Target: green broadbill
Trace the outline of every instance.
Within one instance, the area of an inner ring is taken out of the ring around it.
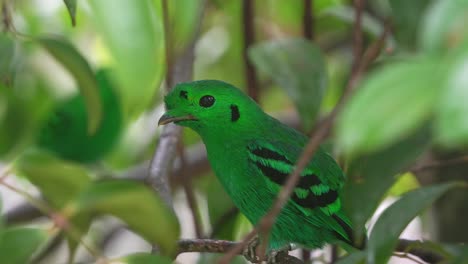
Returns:
[[[165,97],[166,112],[159,120],[160,125],[172,122],[192,129],[200,135],[206,146],[209,161],[216,175],[237,207],[255,225],[268,212],[289,174],[293,171],[295,164],[308,140],[306,136],[287,126],[265,113],[254,101],[232,85],[217,80],[206,80],[179,84]],[[345,181],[343,172],[331,156],[319,148],[302,173],[299,181],[287,203],[282,210],[272,228],[268,247],[272,250],[281,248],[290,243],[298,244],[310,248],[322,247],[326,243],[340,241],[351,243],[352,230],[350,222],[343,211],[340,199],[340,191]]]

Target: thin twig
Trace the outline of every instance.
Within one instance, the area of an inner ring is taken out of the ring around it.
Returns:
[[[307,39],[312,41],[314,38],[314,23],[313,0],[303,0],[303,9],[304,7],[303,14],[303,36]]]
[[[414,173],[415,173],[423,171],[441,168],[454,165],[458,165],[461,164],[468,163],[468,156],[463,156],[455,158],[446,160],[444,160],[434,161],[426,164],[422,164],[414,167],[409,170]]]
[[[437,252],[430,250],[430,245],[426,246],[424,245],[432,242],[428,241],[410,240],[404,239],[400,239],[395,249],[395,252],[402,252],[406,254],[410,254],[416,256],[422,260],[428,263],[439,263],[446,259],[446,257]]]
[[[150,164],[149,173],[146,180],[152,187],[161,196],[168,206],[172,208],[172,198],[169,183],[169,177],[173,164],[174,159],[176,152],[176,147],[180,138],[182,129],[173,124],[169,124],[163,127],[157,148]],[[168,65],[168,73],[170,73],[168,87],[169,89],[178,83],[192,80],[194,55],[194,49],[199,33],[205,5],[205,0],[202,4],[199,8],[198,22],[195,28],[192,39],[184,52],[175,60],[170,53],[166,51],[168,57],[171,61]],[[165,36],[171,36],[168,26],[170,18],[166,17],[166,24],[165,29],[169,32],[165,32]],[[165,48],[170,48],[172,43],[167,43]],[[166,16],[168,16],[167,3],[166,4]],[[163,0],[163,3],[167,1]]]
[[[330,264],[332,264],[336,263],[339,257],[338,246],[336,245],[331,245],[330,252],[331,250]]]
[[[346,97],[350,96],[365,72],[369,67],[381,53],[384,47],[385,41],[391,32],[391,24],[389,18],[384,26],[384,30],[378,39],[369,46],[364,54],[362,59],[356,70],[352,74],[348,82],[344,95]]]
[[[362,55],[363,47],[363,43],[362,20],[362,15],[365,3],[364,4],[365,0],[353,0],[353,3],[355,12],[355,16],[353,30],[353,63],[351,71],[353,75],[358,68],[361,64]]]
[[[183,177],[182,184],[186,197],[187,201],[192,217],[194,224],[195,233],[197,238],[203,238],[203,232],[202,225],[200,220],[199,209],[193,188],[192,176],[191,178],[187,173],[187,169],[184,148],[182,142],[179,142],[178,147],[178,151],[180,159],[180,168],[182,172]]]
[[[393,256],[401,258],[405,258],[410,260],[416,263],[421,264],[426,264],[422,262],[409,255],[406,253],[394,253]]]
[[[203,239],[183,239],[178,241],[178,254],[189,252],[200,252],[219,253],[223,253],[232,252],[233,249],[240,246],[241,242],[236,242],[223,240]],[[409,254],[415,256],[428,263],[438,263],[447,259],[445,256],[439,254],[439,253],[424,247],[423,246],[425,242],[420,241],[416,240],[412,240],[400,239],[394,252],[398,252],[406,254],[405,258]],[[410,259],[414,260],[413,258]]]
[[[248,58],[248,50],[250,46],[254,44],[255,38],[254,11],[255,1],[251,0],[243,0],[243,25],[244,37],[243,56],[247,89],[247,94],[256,101],[258,101],[259,97],[258,82],[255,68]]]
[[[335,108],[327,117],[317,124],[312,131],[310,139],[300,156],[299,160],[296,164],[294,171],[288,177],[271,209],[260,221],[256,228],[246,236],[240,246],[235,247],[222,258],[219,263],[225,264],[229,263],[233,256],[237,255],[247,243],[254,235],[257,231],[262,237],[261,241],[266,241],[258,246],[258,256],[262,257],[265,255],[267,243],[270,231],[278,214],[281,212],[282,208],[286,203],[299,180],[300,174],[307,165],[309,161],[323,140],[329,135],[337,114],[341,109],[353,90],[361,76],[366,70],[371,63],[377,56],[381,49],[380,41],[386,37],[388,32],[386,29],[377,42],[370,46],[366,52],[373,55],[363,60],[359,59],[359,64],[357,64],[357,70],[353,72],[349,80],[343,95]],[[373,51],[375,48],[378,52]]]
[[[173,44],[171,31],[170,30],[171,26],[169,16],[168,0],[162,0],[162,14],[163,18],[164,38],[165,49],[166,69],[165,81],[166,83],[166,93],[170,90],[173,84],[172,78],[173,62],[173,53],[172,46]]]

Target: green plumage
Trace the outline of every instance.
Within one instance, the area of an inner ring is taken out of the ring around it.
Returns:
[[[160,120],[160,124],[174,122],[179,125],[189,127],[198,133],[206,145],[209,161],[215,173],[238,208],[254,225],[268,212],[289,174],[293,171],[294,165],[308,140],[306,136],[284,125],[264,112],[253,100],[231,85],[220,81],[208,80],[178,84],[165,98],[167,111]],[[277,249],[289,243],[295,243],[310,248],[318,248],[329,242],[344,241],[350,243],[352,234],[349,220],[342,211],[340,199],[340,191],[345,181],[345,177],[339,165],[320,147],[302,174],[299,182],[287,203],[279,215],[272,229],[269,244],[269,249]]]

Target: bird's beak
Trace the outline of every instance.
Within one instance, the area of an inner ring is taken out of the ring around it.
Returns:
[[[158,127],[160,125],[165,125],[169,123],[174,122],[188,120],[197,120],[194,116],[190,115],[180,116],[173,116],[167,113],[166,113],[159,119],[158,123]]]

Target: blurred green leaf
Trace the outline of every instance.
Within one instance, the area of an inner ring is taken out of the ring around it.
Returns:
[[[42,37],[37,40],[48,52],[68,70],[75,79],[82,95],[84,97],[87,109],[88,119],[88,134],[94,134],[98,128],[102,119],[102,108],[98,85],[93,72],[90,66],[86,60],[73,45],[64,39],[55,37]]]
[[[391,7],[392,11],[392,18],[394,29],[395,34],[397,39],[401,45],[407,48],[412,50],[416,48],[417,35],[422,17],[426,8],[431,1],[425,0],[390,0],[389,3]]]
[[[102,120],[96,132],[92,135],[87,133],[86,124],[86,107],[82,96],[77,95],[59,104],[50,114],[39,134],[38,141],[38,145],[43,148],[53,152],[62,158],[80,162],[95,162],[101,159],[105,155],[109,153],[118,141],[122,130],[123,121],[121,105],[116,93],[116,86],[111,82],[109,72],[105,70],[99,70],[96,75],[103,113]]]
[[[301,117],[303,126],[308,130],[312,127],[317,117],[325,91],[327,87],[328,77],[324,58],[319,48],[314,44],[304,39],[287,39],[268,42],[255,45],[249,49],[249,56],[257,68],[271,78],[280,86],[284,89],[294,102]]]
[[[365,264],[366,254],[366,252],[364,251],[357,251],[343,257],[336,262],[336,264]]]
[[[0,257],[1,263],[6,264],[21,264],[28,263],[30,258],[47,239],[48,235],[45,230],[34,228],[19,227],[15,228],[10,228],[4,231],[0,235]]]
[[[37,151],[30,151],[21,156],[14,164],[14,168],[17,173],[24,176],[33,184],[38,187],[42,194],[52,205],[55,209],[61,209],[69,202],[77,196],[90,182],[90,177],[84,168],[76,164],[60,160],[49,154]]]
[[[63,0],[66,6],[70,16],[71,20],[72,26],[76,26],[76,4],[77,6],[76,0]]]
[[[14,87],[6,87],[0,83],[0,158],[6,160],[16,158],[17,154],[24,150],[33,140],[35,134],[39,128],[39,125],[48,109],[50,109],[50,99],[42,84],[32,83],[24,83],[21,81]]]
[[[8,156],[21,144],[21,140],[25,137],[27,124],[27,114],[23,107],[23,102],[11,89],[4,86],[0,83],[0,156]]]
[[[448,263],[453,264],[464,264],[468,263],[468,246],[465,246],[463,251],[450,262]]]
[[[163,256],[156,255],[149,253],[133,253],[135,254],[128,255],[124,257],[119,258],[115,260],[115,263],[124,264],[122,263],[131,264],[172,264],[173,260],[170,259]],[[114,261],[109,262],[114,264]]]
[[[165,65],[164,58],[164,43],[161,14],[161,10],[149,0],[131,1],[133,0],[102,0],[98,1],[88,1],[93,14],[90,18],[94,21],[104,40],[113,58],[112,65],[115,69],[123,105],[125,114],[130,114],[134,116],[147,108],[156,92],[164,72]]]
[[[455,52],[453,55],[453,62],[448,68],[449,73],[446,85],[440,100],[440,104],[437,111],[435,126],[436,140],[442,145],[446,147],[458,148],[461,146],[468,146],[468,77],[468,44],[466,48],[460,52]]]
[[[409,223],[413,219],[424,209],[430,205],[447,191],[455,187],[460,186],[456,183],[448,183],[446,184],[436,185],[422,188],[409,192],[396,202],[384,211],[375,224],[369,238],[367,254],[368,252],[367,261],[370,263],[386,263],[392,255],[400,234]]]
[[[171,40],[173,44],[173,48],[175,52],[175,55],[180,55],[185,49],[194,36],[195,31],[195,27],[197,27],[198,21],[198,16],[202,7],[203,9],[202,0],[172,0],[168,2],[168,7],[170,15],[170,24]],[[160,0],[154,0],[152,1],[160,2]]]
[[[356,158],[350,164],[347,172],[348,180],[343,189],[343,204],[354,226],[355,236],[360,243],[365,229],[365,225],[385,195],[396,179],[395,175],[411,164],[428,148],[430,140],[429,128],[427,126],[412,135],[385,149]]]
[[[466,14],[468,11],[468,0],[434,0],[428,9],[421,25],[420,33],[420,45],[423,50],[431,52],[445,52],[457,47],[460,44],[467,38],[468,34],[465,28],[468,23],[468,17]]]
[[[179,237],[179,223],[173,211],[166,206],[159,196],[158,196],[144,185],[134,181],[116,180],[110,180],[92,183],[81,195],[78,204],[80,211],[87,211],[101,215],[110,214],[119,218],[125,222],[130,228],[138,233],[151,243],[158,245],[164,255],[170,255],[174,253],[176,249],[176,241]]]
[[[337,121],[336,128],[336,139],[345,152],[349,154],[366,153],[384,148],[411,134],[423,125],[433,114],[433,108],[437,101],[442,87],[443,76],[445,68],[440,61],[427,59],[413,59],[415,60],[387,65],[370,75],[356,91],[354,95],[346,104]]]

